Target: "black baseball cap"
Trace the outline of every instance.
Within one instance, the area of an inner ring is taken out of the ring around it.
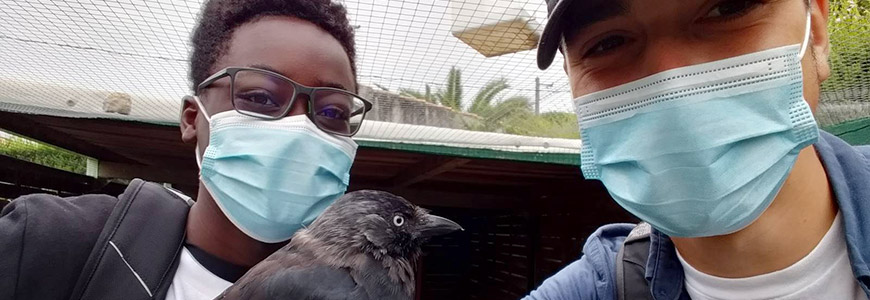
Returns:
[[[572,3],[580,0],[545,0],[547,4],[549,19],[546,25],[539,41],[537,56],[537,62],[539,69],[543,70],[549,67],[552,63],[558,49],[559,49],[563,34],[563,16]]]

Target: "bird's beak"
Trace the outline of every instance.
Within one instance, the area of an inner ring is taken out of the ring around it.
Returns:
[[[427,222],[422,227],[420,231],[420,237],[426,238],[431,237],[442,235],[453,232],[459,230],[464,230],[460,225],[453,221],[449,219],[435,215],[428,214],[427,217]]]

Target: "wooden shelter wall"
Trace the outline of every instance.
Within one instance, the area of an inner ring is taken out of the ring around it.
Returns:
[[[95,178],[49,167],[3,155],[0,155],[0,198],[13,199],[23,195],[41,193],[63,196],[74,196],[89,193],[103,193],[117,195],[123,192],[124,185],[114,182]],[[4,206],[7,201],[0,201],[0,206]]]
[[[636,220],[615,204],[600,184],[592,182],[557,183],[568,188],[548,186],[542,188],[545,192],[528,201],[535,204],[532,208],[515,210],[446,209],[432,208],[434,213],[453,219],[464,227],[466,231],[434,239],[424,247],[424,257],[422,261],[422,299],[519,299],[566,265],[580,258],[586,238],[603,224],[618,222],[632,222]]]

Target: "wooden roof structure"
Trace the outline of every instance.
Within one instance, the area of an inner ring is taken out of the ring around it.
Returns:
[[[524,199],[540,191],[553,190],[555,186],[581,187],[587,186],[577,165],[527,162],[502,159],[483,159],[471,157],[434,155],[429,153],[385,149],[362,144],[358,151],[352,171],[351,189],[372,188],[389,190],[415,198],[423,204],[450,207],[467,207],[505,209],[525,207]],[[169,183],[190,194],[196,190],[198,171],[194,158],[194,145],[182,143],[178,126],[107,119],[72,118],[5,112],[0,112],[0,128],[98,159],[100,177],[113,178],[136,178]]]

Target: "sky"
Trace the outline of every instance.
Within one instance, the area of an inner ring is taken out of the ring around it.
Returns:
[[[7,0],[0,3],[0,102],[11,101],[12,96],[3,97],[3,90],[20,89],[22,82],[59,85],[88,90],[115,91],[133,94],[149,107],[136,112],[155,119],[178,114],[181,97],[189,92],[187,73],[188,40],[201,5],[200,1],[157,0],[137,1],[79,1]],[[535,61],[535,50],[486,58],[453,36],[451,32],[465,26],[463,22],[455,22],[457,15],[487,18],[490,22],[528,15],[541,32],[546,20],[546,6],[543,0],[506,1],[502,0],[342,0],[349,12],[352,25],[357,28],[357,42],[359,82],[371,86],[377,84],[394,91],[400,88],[422,89],[428,82],[435,90],[443,84],[451,67],[458,66],[462,71],[466,99],[470,99],[477,90],[491,80],[505,77],[511,87],[503,96],[525,95],[534,100],[536,76],[541,78],[541,111],[571,111],[571,97],[559,54],[551,68],[545,71],[538,70]],[[52,89],[17,90],[18,95],[27,94],[29,99],[42,99],[40,105],[57,106],[67,103],[70,97]],[[76,99],[84,107],[99,106],[100,99]]]

